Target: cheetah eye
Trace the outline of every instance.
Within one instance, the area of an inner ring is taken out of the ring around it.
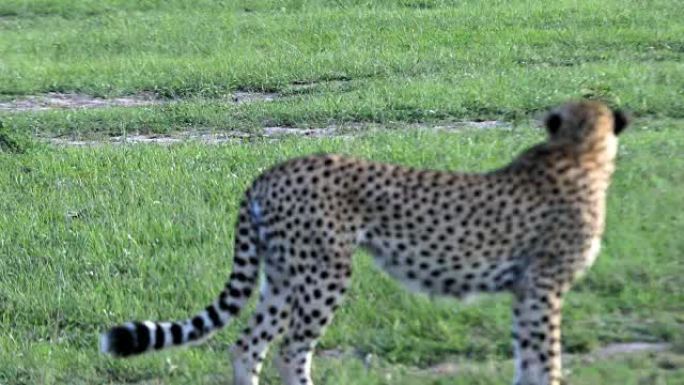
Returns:
[[[619,135],[627,126],[629,124],[629,120],[625,113],[619,110],[617,110],[613,112],[614,122],[614,133],[615,135]]]
[[[548,131],[551,135],[557,133],[562,123],[562,119],[561,116],[557,113],[550,113],[545,120],[545,125]]]

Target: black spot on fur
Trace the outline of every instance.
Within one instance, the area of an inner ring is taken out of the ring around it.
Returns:
[[[231,315],[235,316],[239,313],[240,309],[237,305],[233,304],[228,304],[225,308]]]

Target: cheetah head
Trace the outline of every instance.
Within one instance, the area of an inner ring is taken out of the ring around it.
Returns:
[[[628,126],[628,120],[624,113],[618,110],[612,110],[603,103],[594,101],[581,101],[566,104],[550,112],[545,119],[544,124],[549,136],[549,141],[580,145],[606,141],[615,142],[616,137]]]

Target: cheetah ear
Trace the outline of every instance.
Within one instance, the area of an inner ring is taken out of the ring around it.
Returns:
[[[550,113],[545,119],[544,124],[547,129],[548,133],[552,135],[558,132],[559,129],[562,123],[562,119],[559,113],[553,112],[555,113]]]
[[[613,110],[614,124],[614,135],[618,135],[627,127],[629,123],[629,119],[625,113],[619,110],[615,110],[614,112]]]

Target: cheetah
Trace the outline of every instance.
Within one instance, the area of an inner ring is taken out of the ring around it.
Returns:
[[[278,337],[282,341],[275,363],[284,385],[312,385],[311,370],[313,350],[347,290],[352,273],[351,258],[356,248],[366,249],[389,275],[411,288],[431,295],[461,297],[476,293],[509,292],[513,298],[513,339],[516,385],[559,385],[561,381],[561,309],[563,297],[577,278],[591,266],[598,253],[604,226],[606,194],[614,168],[619,134],[628,124],[625,114],[596,101],[571,102],[549,112],[544,122],[548,139],[524,151],[508,165],[487,173],[464,173],[416,169],[327,154],[311,156],[285,161],[259,176],[248,189],[239,208],[235,234],[233,270],[227,283],[213,303],[191,318],[170,322],[130,322],[112,328],[101,336],[101,351],[122,357],[203,341],[238,315],[261,282],[258,305],[241,336],[232,348],[235,385],[257,385],[268,347]]]

